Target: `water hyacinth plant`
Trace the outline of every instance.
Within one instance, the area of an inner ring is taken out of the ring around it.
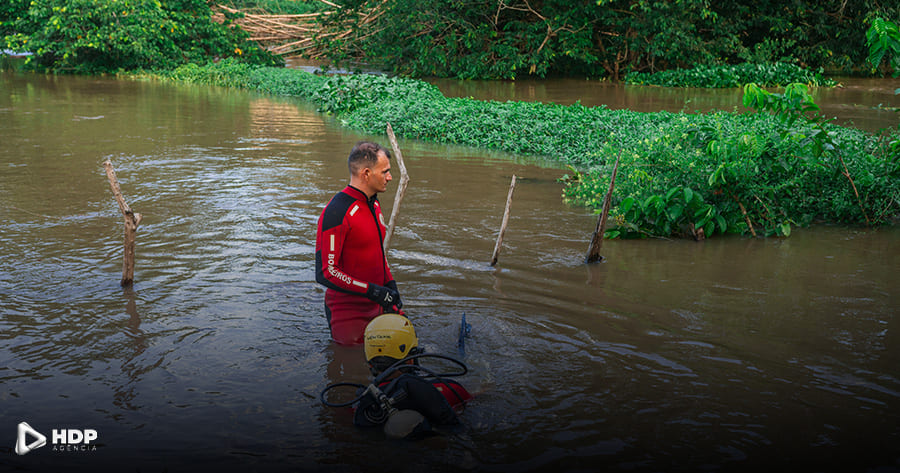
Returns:
[[[810,71],[794,64],[779,62],[773,63],[747,63],[736,65],[698,66],[691,69],[675,69],[651,73],[633,72],[626,75],[624,79],[624,83],[636,85],[652,85],[670,87],[686,87],[727,88],[740,87],[748,83],[755,83],[765,87],[782,86],[793,83],[800,83],[816,86],[833,86],[837,84],[834,80],[823,78],[821,69],[817,72]]]

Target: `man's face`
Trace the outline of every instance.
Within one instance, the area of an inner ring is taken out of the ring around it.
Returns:
[[[367,168],[364,172],[366,173],[370,190],[376,193],[385,192],[387,188],[387,184],[392,180],[390,164],[391,163],[384,152],[378,154],[377,162],[373,167]]]

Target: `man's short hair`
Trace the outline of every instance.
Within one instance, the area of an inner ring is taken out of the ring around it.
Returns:
[[[369,141],[360,141],[354,146],[349,155],[348,160],[348,166],[351,174],[355,174],[362,169],[374,166],[377,162],[379,153],[384,153],[388,159],[392,158],[389,150],[379,144]]]

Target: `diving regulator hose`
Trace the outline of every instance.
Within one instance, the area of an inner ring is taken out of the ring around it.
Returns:
[[[399,371],[410,373],[420,371],[425,373],[427,378],[447,378],[461,376],[467,374],[468,368],[462,361],[446,355],[424,353],[420,353],[403,358],[396,362],[377,376],[368,386],[359,383],[343,382],[335,383],[328,386],[320,393],[320,401],[325,405],[331,407],[344,407],[352,405],[358,402],[368,395],[373,395],[384,410],[388,412],[394,412],[393,400],[383,393],[378,386],[395,373]],[[437,373],[433,370],[418,364],[418,360],[423,358],[435,358],[449,361],[460,367],[460,371],[445,373]],[[360,393],[357,397],[347,402],[339,403],[330,402],[326,399],[326,395],[330,390],[344,386],[357,388]],[[416,364],[406,364],[411,360],[416,360]]]

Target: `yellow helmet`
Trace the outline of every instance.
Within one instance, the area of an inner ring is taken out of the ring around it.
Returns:
[[[366,359],[370,364],[378,365],[379,371],[385,369],[395,362],[417,352],[417,346],[418,342],[413,325],[406,317],[392,312],[375,317],[367,326],[364,333],[364,347]]]

